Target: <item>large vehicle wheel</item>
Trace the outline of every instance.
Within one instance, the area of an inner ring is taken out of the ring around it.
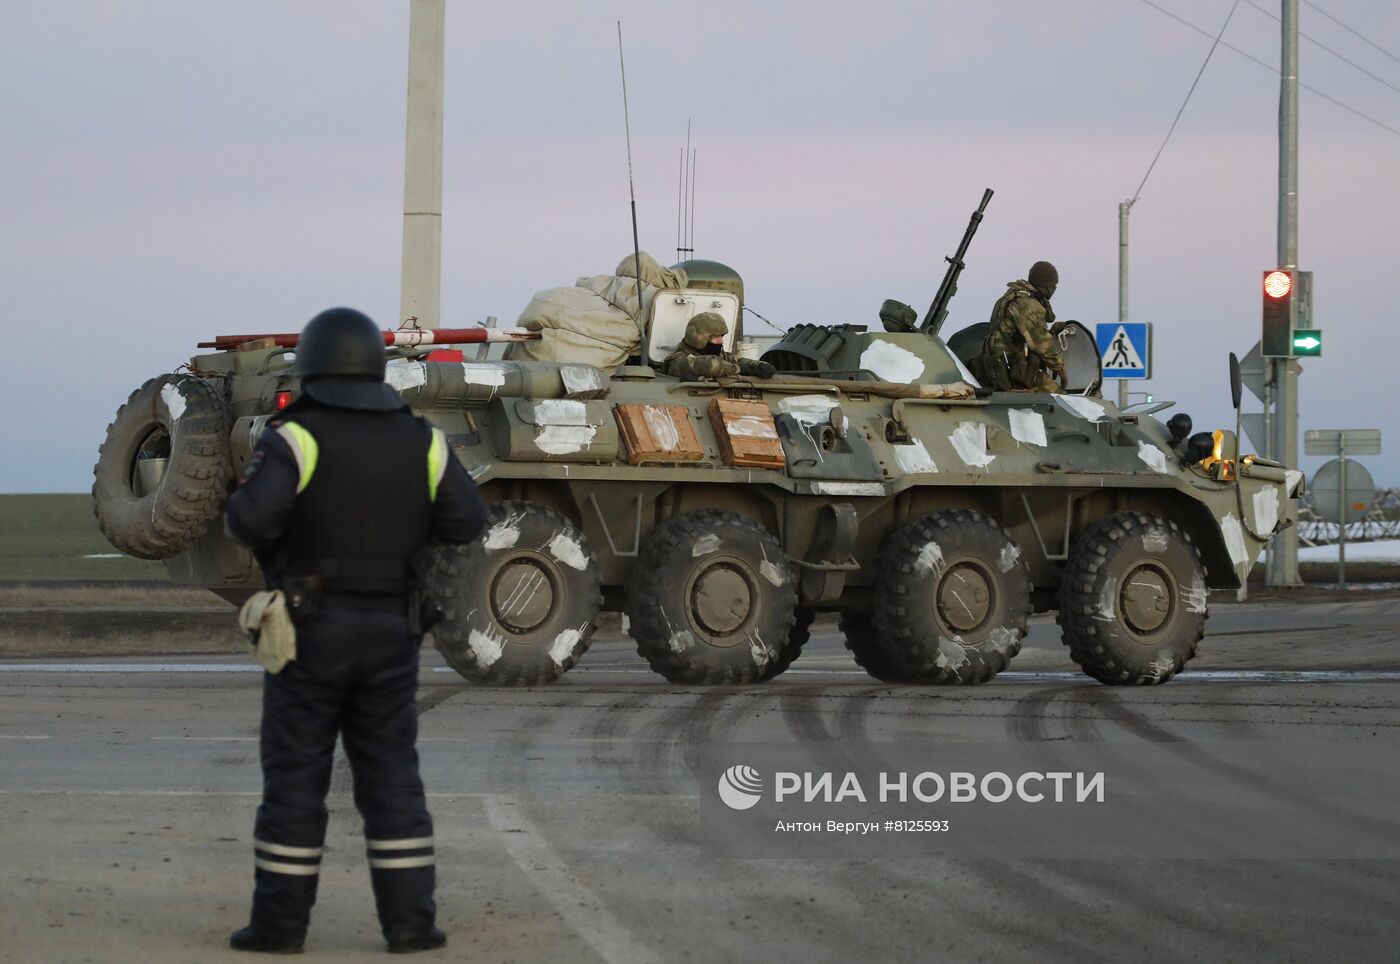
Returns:
[[[109,426],[94,469],[93,498],[99,529],[117,549],[142,559],[165,559],[186,550],[202,536],[224,505],[233,477],[229,440],[230,418],[228,407],[209,383],[193,375],[169,374],[151,379],[130,395]]]
[[[1189,536],[1170,520],[1137,512],[1122,512],[1101,520],[1082,533],[1071,553],[1061,585],[1058,620],[1072,659],[1090,676],[1108,685],[1152,685],[1171,679],[1194,655],[1207,619],[1207,594],[1201,557]]]
[[[856,663],[875,679],[887,683],[902,683],[917,682],[893,663],[887,648],[882,643],[869,613],[859,612],[842,612],[838,626],[845,637],[845,646],[852,654]]]
[[[787,641],[779,651],[778,656],[758,679],[762,681],[767,681],[785,672],[800,655],[803,648],[810,639],[810,631],[816,615],[812,610],[804,609],[796,612],[795,621],[789,632]]]
[[[552,682],[573,666],[588,648],[602,602],[595,554],[574,522],[552,509],[531,502],[505,501],[491,504],[483,536],[471,544],[440,549],[428,584],[444,618],[432,631],[435,646],[453,669],[471,682],[511,686],[525,686]]]
[[[978,512],[957,509],[928,514],[894,535],[885,549],[875,597],[874,626],[893,666],[913,683],[984,683],[1004,669],[1020,648],[1032,610],[1029,569],[1017,545],[994,519]]]
[[[673,518],[648,534],[627,582],[625,607],[631,634],[651,667],[671,682],[689,684],[749,683],[769,678],[781,663],[795,623],[796,587],[790,565],[778,541],[762,526],[732,512],[698,509]]]

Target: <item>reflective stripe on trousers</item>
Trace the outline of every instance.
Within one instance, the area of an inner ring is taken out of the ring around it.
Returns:
[[[256,867],[269,872],[293,876],[315,876],[319,874],[321,857],[323,852],[323,847],[300,847],[274,843],[255,838],[254,842]]]
[[[370,868],[374,870],[394,870],[418,868],[433,866],[435,862],[433,837],[422,837],[391,839],[366,839],[367,855]]]

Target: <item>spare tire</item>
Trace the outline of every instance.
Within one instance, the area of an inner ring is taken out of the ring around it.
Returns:
[[[142,559],[165,559],[184,551],[202,536],[223,507],[233,476],[229,445],[230,417],[227,405],[211,385],[194,374],[169,374],[151,379],[130,395],[109,426],[94,469],[94,511],[101,531],[117,549]]]

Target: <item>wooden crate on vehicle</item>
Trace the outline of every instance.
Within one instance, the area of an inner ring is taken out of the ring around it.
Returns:
[[[704,451],[692,421],[689,409],[685,405],[619,404],[614,409],[617,422],[625,444],[628,463],[634,465],[646,462],[688,462],[702,460]]]
[[[709,415],[724,461],[730,466],[774,469],[781,469],[787,464],[771,410],[765,401],[716,397],[710,401]]]

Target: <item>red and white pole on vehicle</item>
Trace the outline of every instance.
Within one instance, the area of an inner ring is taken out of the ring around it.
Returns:
[[[534,340],[540,338],[540,333],[519,328],[496,328],[475,327],[462,329],[409,328],[382,331],[386,347],[412,347],[432,345],[477,344]],[[267,340],[279,348],[297,348],[300,333],[282,333],[278,334],[246,334],[217,336],[211,341],[197,343],[198,347],[222,350],[233,350],[246,343]]]

